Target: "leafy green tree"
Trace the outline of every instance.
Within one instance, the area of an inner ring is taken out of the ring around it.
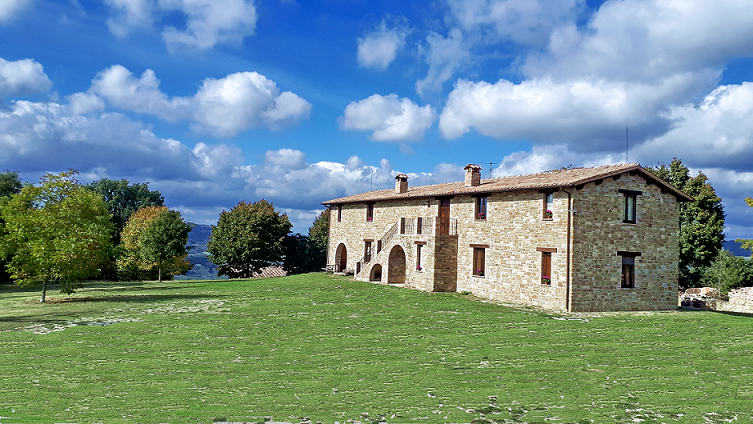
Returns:
[[[314,262],[318,265],[316,270],[319,270],[326,265],[326,257],[328,245],[330,210],[326,208],[316,219],[313,224],[309,229],[309,242],[311,253],[314,257]]]
[[[284,243],[285,247],[285,251],[283,263],[283,267],[287,273],[292,274],[304,273],[321,271],[326,264],[326,256],[329,225],[329,210],[324,210],[316,219],[313,224],[309,229],[309,237],[300,234],[290,235],[286,236]]]
[[[297,233],[292,235],[286,235],[284,241],[283,269],[289,274],[296,274],[312,272],[312,262],[310,254],[311,249],[310,238]]]
[[[142,208],[149,206],[164,206],[164,198],[160,192],[155,190],[149,190],[148,183],[130,183],[125,179],[117,180],[101,179],[87,185],[86,187],[101,195],[107,205],[109,211],[112,215],[112,220],[115,226],[115,231],[113,240],[115,245],[120,245],[120,236],[127,221],[133,213]]]
[[[663,164],[649,169],[661,178],[694,197],[693,201],[680,204],[679,268],[680,274],[680,287],[691,287],[697,285],[705,267],[709,266],[717,256],[722,247],[725,215],[721,201],[711,184],[707,182],[708,178],[700,171],[696,177],[691,177],[689,169],[679,159],[674,158],[668,167]]]
[[[274,210],[274,206],[265,200],[254,203],[248,203],[242,201],[230,211],[223,211],[216,226],[212,226],[212,234],[207,246],[209,258],[218,268],[218,275],[226,275],[232,278],[250,278],[263,268],[282,261],[284,252],[284,247],[283,243],[292,226],[287,216]]]
[[[735,256],[729,252],[721,250],[716,259],[709,267],[705,269],[701,278],[701,282],[703,286],[716,287],[723,293],[727,293],[731,290],[740,287],[753,286],[753,261],[740,257]]]
[[[178,211],[169,210],[160,214],[150,223],[142,234],[140,242],[143,256],[148,261],[155,262],[158,270],[158,281],[162,281],[162,271],[169,273],[176,271],[171,265],[175,263],[176,259],[185,258],[188,252],[186,247],[188,240],[188,236],[194,225],[185,222]]]
[[[741,247],[751,252],[751,257],[753,257],[753,239],[736,239],[735,241],[739,243],[741,243]],[[745,201],[748,206],[753,207],[753,198],[749,197],[745,199]]]
[[[0,205],[10,201],[11,196],[19,193],[23,186],[17,171],[7,171],[0,173]],[[6,270],[7,258],[0,253],[0,281],[8,281],[10,277]],[[0,239],[4,238],[4,223],[1,213],[0,216]]]
[[[187,254],[186,247],[189,232],[192,226],[182,221],[175,220],[175,214],[180,219],[180,213],[169,210],[166,206],[148,206],[137,211],[131,215],[125,226],[121,235],[121,242],[122,252],[117,261],[118,269],[123,279],[139,279],[156,278],[161,281],[163,273],[167,275],[174,275],[184,273],[191,269],[191,264],[186,260]],[[164,246],[154,246],[162,242]],[[162,215],[171,215],[165,219]]]
[[[18,172],[14,171],[10,171],[6,170],[0,174],[0,198],[9,197],[15,194],[18,194],[23,186],[23,184],[20,179]]]
[[[39,186],[30,185],[23,188],[7,202],[2,205],[0,211],[5,221],[4,229],[5,235],[0,241],[0,250],[10,256],[7,268],[18,284],[42,284],[41,302],[45,301],[48,284],[60,283],[62,292],[70,294],[82,286],[81,281],[97,275],[100,265],[109,257],[112,246],[110,236],[112,229],[111,218],[101,197],[79,185],[75,178],[77,171],[70,170],[59,174],[48,174],[43,177]]]

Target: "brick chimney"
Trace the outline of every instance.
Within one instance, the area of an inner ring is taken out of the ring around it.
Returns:
[[[407,193],[408,191],[408,176],[405,174],[399,174],[394,178],[396,179],[395,192],[395,193],[400,194]]]
[[[465,187],[469,187],[476,186],[480,185],[481,177],[480,173],[481,167],[474,164],[469,164],[464,167],[466,171],[465,178]]]

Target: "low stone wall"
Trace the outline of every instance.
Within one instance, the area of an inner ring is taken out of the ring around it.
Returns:
[[[679,295],[679,303],[681,307],[688,308],[747,313],[753,314],[753,287],[746,287],[737,289],[729,292],[728,299],[724,299],[718,289],[707,287],[702,288],[692,288],[687,290]]]
[[[729,301],[722,301],[719,305],[718,310],[746,313],[753,313],[753,287],[744,287],[729,292]]]

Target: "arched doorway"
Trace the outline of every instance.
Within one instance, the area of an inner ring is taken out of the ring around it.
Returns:
[[[392,248],[389,255],[388,272],[388,278],[387,280],[388,284],[405,284],[406,266],[406,256],[402,246],[397,245]]]
[[[347,267],[347,251],[346,246],[342,243],[340,243],[337,248],[335,258],[336,272],[344,272]]]
[[[369,280],[375,282],[381,282],[382,278],[382,266],[379,264],[375,264],[371,269],[370,276]]]

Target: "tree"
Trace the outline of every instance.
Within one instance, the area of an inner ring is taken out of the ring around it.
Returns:
[[[316,270],[320,270],[326,266],[326,258],[328,246],[330,211],[329,209],[325,209],[316,219],[313,224],[309,229],[309,237],[310,253],[313,257],[313,261],[316,265]]]
[[[186,260],[187,255],[186,246],[191,225],[184,222],[177,211],[170,211],[166,206],[148,206],[137,211],[131,215],[125,226],[121,235],[121,241],[122,253],[117,261],[118,269],[125,279],[137,279],[154,278],[154,272],[160,282],[163,274],[170,275],[185,273],[191,268],[191,264]]]
[[[296,274],[312,272],[312,262],[310,254],[311,249],[310,238],[297,233],[292,235],[285,235],[284,242],[283,269],[289,274]]]
[[[680,204],[679,270],[680,274],[680,285],[684,287],[692,287],[698,283],[705,267],[709,266],[717,256],[722,247],[725,216],[721,199],[717,196],[713,187],[707,181],[707,177],[700,171],[696,177],[690,177],[690,171],[679,159],[674,158],[668,167],[664,164],[648,169],[664,180],[671,183],[693,197],[693,201]]]
[[[97,275],[101,265],[109,256],[112,247],[110,237],[112,229],[111,218],[101,197],[79,185],[75,178],[77,171],[71,170],[58,174],[47,174],[41,180],[41,185],[28,185],[0,207],[0,211],[5,221],[4,227],[5,235],[0,241],[0,250],[10,257],[7,268],[18,284],[29,284],[42,283],[41,303],[45,301],[48,284],[60,283],[62,292],[69,294],[82,287],[81,280]]]
[[[735,241],[739,243],[741,243],[741,247],[744,249],[751,251],[751,256],[753,259],[753,239],[736,239]],[[753,198],[749,197],[745,199],[745,201],[748,206],[753,207]]]
[[[717,287],[723,293],[727,293],[731,290],[740,287],[753,286],[753,262],[742,257],[735,256],[729,252],[721,250],[716,259],[709,267],[705,269],[701,278],[701,282],[703,286]]]
[[[176,259],[182,258],[184,262],[188,252],[186,247],[188,236],[194,225],[185,222],[178,211],[168,210],[158,215],[146,228],[141,237],[141,243],[142,254],[146,260],[156,263],[158,271],[158,281],[161,282],[163,270],[169,273],[177,271],[174,266]],[[190,269],[190,265],[184,272]]]
[[[218,268],[218,275],[226,275],[232,278],[250,278],[263,268],[282,261],[284,250],[283,242],[292,227],[287,216],[274,210],[274,205],[264,200],[253,203],[242,201],[230,211],[223,211],[220,215],[217,225],[212,227],[212,234],[207,246],[209,258]]]
[[[113,218],[112,218],[115,228],[113,239],[115,245],[120,245],[120,236],[126,223],[132,214],[138,210],[148,206],[164,206],[164,198],[160,192],[149,190],[148,183],[130,183],[125,179],[117,180],[101,179],[87,185],[86,187],[102,196]]]
[[[15,194],[18,194],[23,186],[23,184],[20,179],[17,171],[10,171],[6,170],[0,174],[0,198],[10,197]]]
[[[17,171],[7,171],[0,173],[0,205],[10,201],[11,196],[19,193],[23,186]],[[6,270],[6,258],[0,252],[0,281],[7,281],[10,277]],[[0,213],[0,239],[2,239],[4,235],[4,222]]]

